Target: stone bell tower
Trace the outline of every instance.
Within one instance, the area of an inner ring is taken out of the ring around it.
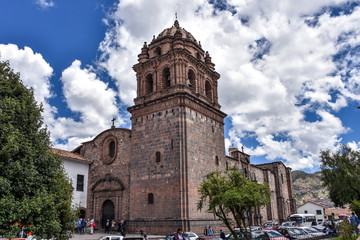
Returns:
[[[206,226],[218,224],[213,215],[197,210],[198,193],[197,189],[202,180],[204,175],[218,168],[224,169],[225,150],[224,141],[224,119],[227,115],[221,111],[218,101],[218,80],[220,76],[215,70],[215,66],[212,62],[209,53],[203,50],[200,43],[176,21],[173,26],[164,30],[148,44],[145,42],[138,57],[138,63],[133,66],[137,81],[137,96],[134,100],[135,105],[128,108],[132,116],[131,150],[130,177],[130,205],[129,228],[136,230],[140,229],[153,233],[163,233],[172,232],[181,226],[184,230],[201,231]]]

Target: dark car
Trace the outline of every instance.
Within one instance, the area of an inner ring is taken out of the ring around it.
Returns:
[[[292,228],[282,228],[277,230],[279,232],[285,237],[292,240],[295,239],[304,239],[312,237],[302,229]]]
[[[252,232],[251,233],[251,239],[262,240],[270,240],[270,237],[263,231],[254,231]],[[245,235],[243,233],[239,232],[238,235],[239,239],[246,239]],[[233,240],[235,239],[233,235],[231,233],[230,236],[229,235],[228,240]],[[250,234],[249,232],[248,234]]]

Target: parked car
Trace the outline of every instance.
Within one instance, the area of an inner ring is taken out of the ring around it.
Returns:
[[[187,235],[188,236],[190,240],[196,240],[198,237],[198,235],[192,232],[184,232],[183,234]]]
[[[305,239],[310,237],[310,235],[303,230],[299,230],[296,228],[279,228],[278,230],[282,235],[291,240],[298,239]]]
[[[124,236],[122,240],[143,240],[143,236],[139,235],[140,236],[135,236],[125,237]]]
[[[168,234],[165,239],[166,240],[173,240],[174,239],[174,235],[177,233],[173,232],[175,233]],[[183,233],[184,240],[190,240],[190,239],[188,235]]]
[[[262,240],[270,240],[270,237],[263,231],[254,231],[252,232],[251,233],[251,239]],[[246,239],[246,238],[243,233],[239,232],[238,235],[239,239]],[[231,233],[227,239],[229,240],[233,240],[235,239],[233,235]],[[249,233],[250,235],[250,232]]]
[[[315,226],[312,227],[316,229],[319,231],[326,233],[326,227],[319,225]]]
[[[324,236],[327,234],[325,233],[320,231],[313,227],[300,227],[300,229],[302,229],[306,231],[308,233],[313,237],[319,237]]]
[[[104,236],[99,238],[98,240],[106,240],[108,238],[110,240],[123,240],[123,236],[118,236],[114,235],[116,236],[112,236],[108,235],[110,236]]]
[[[264,225],[263,224],[263,229],[271,230],[275,230],[279,228],[279,224],[275,221],[266,221]]]
[[[250,227],[251,231],[256,231],[264,229],[260,226],[252,226]]]
[[[263,230],[269,237],[272,240],[288,240],[288,238],[284,237],[282,234],[275,230]]]
[[[295,227],[296,226],[296,222],[294,221],[286,221],[288,222],[283,222],[281,225],[281,227]]]

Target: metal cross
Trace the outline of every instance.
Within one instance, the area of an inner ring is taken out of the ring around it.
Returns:
[[[112,121],[112,127],[110,128],[115,128],[115,127],[114,123],[116,119],[114,118],[110,121]]]

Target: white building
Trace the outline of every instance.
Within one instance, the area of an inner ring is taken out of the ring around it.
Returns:
[[[325,210],[324,206],[311,202],[308,202],[302,205],[297,208],[297,213],[300,214],[314,214],[318,223],[321,222],[322,224],[325,220]]]
[[[85,159],[78,155],[70,152],[58,149],[52,148],[51,151],[62,158],[65,170],[72,183],[73,191],[73,205],[79,205],[81,209],[86,209],[87,205],[87,198],[88,178],[88,174],[90,161]]]

